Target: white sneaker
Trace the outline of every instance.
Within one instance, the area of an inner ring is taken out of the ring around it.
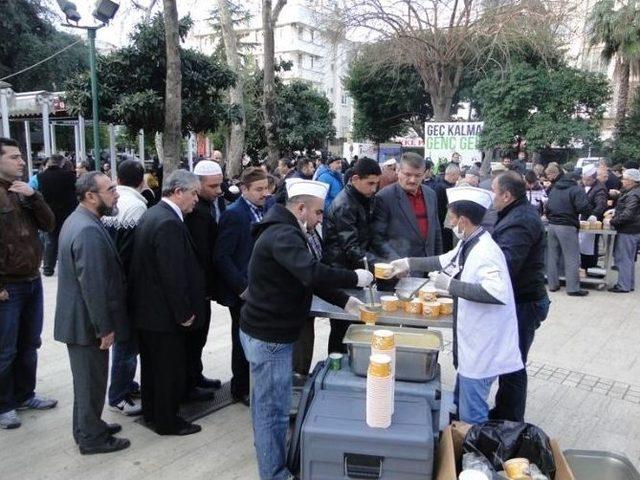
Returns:
[[[109,405],[109,410],[120,413],[126,416],[137,416],[142,414],[142,406],[138,404],[132,399],[128,397],[116,405]]]
[[[17,428],[21,426],[21,422],[19,417],[17,414],[16,410],[11,410],[7,412],[0,413],[0,428],[5,429],[13,429]]]

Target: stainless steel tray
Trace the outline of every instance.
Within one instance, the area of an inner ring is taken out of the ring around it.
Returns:
[[[401,381],[424,382],[431,381],[437,374],[438,356],[443,344],[441,332],[415,328],[387,326],[383,328],[405,335],[431,335],[437,337],[439,344],[439,349],[433,349],[396,344],[396,379]],[[373,334],[374,330],[380,329],[380,326],[368,325],[350,325],[346,333],[343,341],[347,346],[349,358],[349,363],[353,372],[360,376],[366,376],[369,364],[369,358],[371,354],[371,342],[354,340],[355,333],[364,332]]]
[[[408,326],[422,328],[430,327],[443,328],[452,328],[452,315],[442,315],[434,319],[429,319],[420,314],[416,314],[408,313],[402,310],[398,310],[394,312],[381,312],[381,316],[375,324],[379,325]],[[352,315],[340,308],[314,296],[310,312],[311,316],[322,317],[341,320],[354,321],[359,321],[358,317]],[[365,291],[358,289],[342,290],[349,295],[357,298],[366,303],[370,301]],[[375,291],[376,301],[377,303],[382,295],[389,295],[392,293],[386,292],[381,292]]]
[[[606,451],[586,450],[564,450],[564,455],[577,480],[640,480],[640,473],[625,456]]]

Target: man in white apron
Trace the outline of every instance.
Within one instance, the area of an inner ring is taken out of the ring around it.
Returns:
[[[492,203],[492,194],[484,189],[466,186],[448,189],[449,213],[455,234],[460,240],[454,249],[440,256],[421,258],[405,258],[392,262],[395,275],[402,275],[412,271],[430,272],[436,288],[448,291],[454,299],[453,325],[454,343],[453,347],[454,365],[458,372],[454,397],[460,420],[473,424],[481,423],[488,420],[489,407],[487,401],[491,386],[499,375],[514,372],[524,368],[519,351],[517,321],[513,291],[504,255],[488,233],[480,226],[487,209]]]

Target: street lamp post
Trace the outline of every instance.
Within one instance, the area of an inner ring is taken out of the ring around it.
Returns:
[[[89,43],[89,59],[91,86],[92,106],[93,133],[94,153],[94,162],[96,171],[100,171],[100,149],[99,126],[98,103],[98,91],[97,68],[95,42],[97,30],[103,27],[113,18],[119,7],[120,6],[111,0],[97,0],[94,12],[92,13],[93,17],[100,21],[102,25],[86,26],[81,26],[77,24],[81,17],[77,11],[75,4],[69,1],[63,0],[56,0],[69,22],[75,22],[75,25],[68,23],[62,25],[72,28],[82,29],[87,31]]]
[[[97,76],[96,57],[95,44],[96,32],[99,27],[95,27],[91,28],[87,28],[89,43],[89,57],[91,84],[92,106],[93,130],[94,156],[94,162],[96,171],[100,171],[100,150],[99,127],[98,102],[98,85]]]

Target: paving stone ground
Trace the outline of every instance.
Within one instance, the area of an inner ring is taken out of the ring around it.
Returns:
[[[610,450],[624,453],[640,470],[640,292],[622,295],[592,290],[587,298],[568,297],[563,291],[551,294],[552,303],[550,315],[539,330],[530,355],[529,371],[530,375],[527,420],[542,427],[549,435],[558,439],[563,448]],[[243,405],[232,405],[198,421],[204,429],[201,433],[186,437],[160,437],[126,417],[106,411],[103,418],[123,425],[122,435],[130,439],[133,445],[126,451],[108,455],[80,456],[71,436],[72,391],[70,370],[65,346],[54,341],[52,335],[57,283],[56,276],[44,279],[45,297],[45,322],[38,374],[38,393],[60,400],[58,408],[47,412],[22,412],[22,428],[11,431],[0,431],[0,480],[79,479],[93,480],[158,479],[183,479],[249,480],[257,478],[249,412]],[[212,327],[204,355],[205,375],[225,380],[230,377],[230,316],[225,308],[214,304]],[[326,349],[329,327],[328,320],[317,319],[315,359],[321,359]],[[442,376],[445,387],[452,388],[454,376],[450,352],[441,354]],[[450,331],[444,331],[445,339],[451,340]]]

